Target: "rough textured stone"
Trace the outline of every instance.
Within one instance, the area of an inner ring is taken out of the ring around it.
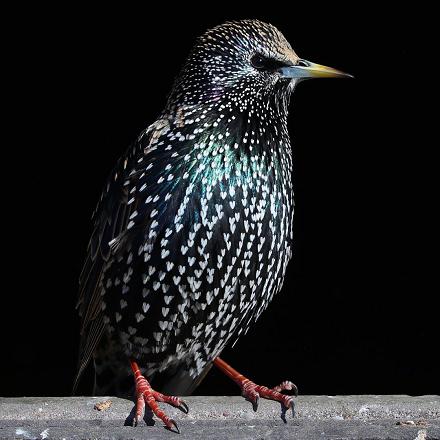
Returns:
[[[239,397],[222,397],[194,396],[185,398],[191,410],[187,415],[166,404],[167,413],[176,420],[181,431],[180,439],[258,439],[262,438],[275,439],[303,438],[308,439],[418,439],[440,438],[440,396],[366,396],[301,396],[296,399],[296,417],[292,417],[291,410],[285,414],[286,423],[282,420],[283,416],[280,405],[276,402],[261,400],[258,411],[254,412],[250,403]],[[146,423],[135,428],[128,425],[133,414],[133,404],[130,400],[108,397],[30,397],[26,398],[0,398],[0,438],[39,439],[142,439],[156,439],[173,438],[176,434],[164,429],[161,422],[153,419],[148,413],[145,418]],[[112,400],[111,406],[102,412],[94,409],[95,403]]]

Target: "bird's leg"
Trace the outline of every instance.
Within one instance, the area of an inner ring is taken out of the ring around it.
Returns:
[[[285,381],[275,387],[270,389],[264,386],[257,385],[241,374],[221,359],[222,358],[216,357],[213,362],[222,372],[237,383],[242,391],[242,396],[253,403],[254,410],[257,410],[259,398],[271,399],[282,403],[286,409],[291,407],[294,411],[294,405],[293,396],[280,393],[285,390],[292,391],[295,396],[299,395],[296,385],[289,381]]]
[[[181,399],[174,396],[168,396],[153,390],[149,383],[141,373],[137,363],[130,359],[131,368],[134,375],[136,391],[136,410],[133,423],[135,427],[143,417],[146,404],[158,418],[160,418],[169,429],[175,428],[179,432],[178,426],[175,421],[167,416],[158,406],[157,402],[164,402],[180,408],[182,410],[187,413],[188,411],[188,405]]]

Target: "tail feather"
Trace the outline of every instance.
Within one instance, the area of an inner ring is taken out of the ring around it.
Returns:
[[[186,364],[181,364],[176,368],[174,372],[170,373],[169,372],[159,378],[155,378],[155,384],[160,381],[159,388],[162,393],[169,395],[186,396],[191,395],[198,386],[203,380],[211,368],[213,363],[209,363],[204,369],[200,375],[196,378],[191,377],[187,368]]]

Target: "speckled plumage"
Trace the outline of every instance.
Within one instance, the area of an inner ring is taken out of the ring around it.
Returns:
[[[281,66],[294,63],[298,58],[280,32],[270,25],[254,20],[244,20],[224,24],[210,30],[198,39],[174,86],[165,109],[157,120],[143,132],[120,160],[109,178],[93,218],[94,228],[80,282],[81,288],[79,306],[83,324],[79,376],[92,355],[99,368],[103,347],[107,347],[108,361],[135,357],[150,378],[159,372],[176,371],[187,380],[179,392],[190,391],[213,359],[218,356],[227,344],[232,343],[253,324],[281,288],[287,266],[292,254],[292,218],[293,214],[292,157],[287,125],[288,103],[296,81],[253,67],[252,58],[257,52]]]

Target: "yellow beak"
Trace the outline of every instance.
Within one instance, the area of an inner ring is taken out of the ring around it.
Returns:
[[[300,59],[296,65],[281,68],[279,71],[283,77],[288,78],[303,78],[301,79],[310,78],[327,78],[331,77],[340,78],[355,78],[351,75],[343,72],[333,68],[321,65],[304,60]]]

